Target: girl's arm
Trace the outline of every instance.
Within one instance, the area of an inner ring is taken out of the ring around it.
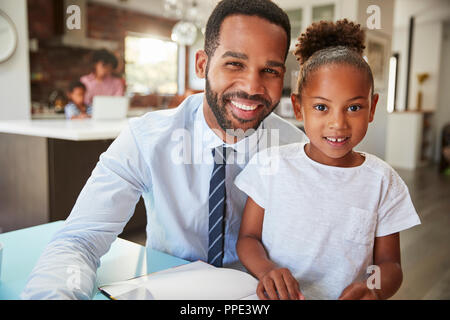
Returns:
[[[403,277],[401,265],[399,232],[387,236],[375,238],[374,251],[374,264],[379,267],[379,274],[377,275],[373,274],[372,278],[378,276],[380,277],[379,288],[370,289],[365,282],[357,282],[350,285],[343,291],[339,299],[347,300],[354,299],[387,299],[394,295],[400,287]]]
[[[266,300],[265,291],[269,299],[304,299],[299,289],[299,284],[287,268],[280,268],[268,258],[266,251],[261,241],[262,227],[264,215],[264,210],[249,197],[248,198],[244,211],[237,243],[237,252],[241,261],[248,271],[260,280],[257,289],[257,294],[260,299]]]

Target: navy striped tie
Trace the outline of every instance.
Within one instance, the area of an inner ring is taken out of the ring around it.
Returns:
[[[208,259],[208,263],[221,268],[224,252],[224,227],[225,205],[225,197],[226,193],[225,184],[225,155],[226,148],[222,146],[212,150],[214,161],[214,165],[210,181],[209,198],[209,236]]]

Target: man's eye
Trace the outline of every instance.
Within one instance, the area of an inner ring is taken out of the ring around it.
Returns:
[[[242,63],[238,62],[227,62],[226,64],[227,66],[236,67],[236,68],[238,67],[242,67]]]
[[[357,105],[353,105],[349,107],[348,110],[354,112],[355,112],[361,109],[361,106]]]
[[[278,71],[270,68],[265,68],[263,71],[267,73],[278,75],[279,73]]]
[[[315,105],[314,108],[319,111],[326,111],[327,109],[327,107],[325,105],[321,104],[317,105]]]

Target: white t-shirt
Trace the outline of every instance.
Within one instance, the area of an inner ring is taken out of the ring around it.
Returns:
[[[365,158],[363,164],[357,167],[346,168],[323,165],[310,159],[304,152],[305,143],[296,143],[280,147],[267,149],[255,155],[246,167],[235,180],[235,184],[265,210],[262,234],[262,242],[268,253],[270,259],[279,266],[288,268],[299,282],[301,290],[307,299],[337,299],[348,285],[356,281],[364,281],[368,278],[367,267],[373,264],[373,249],[375,237],[382,237],[421,224],[412,202],[407,187],[397,173],[385,162],[373,155],[361,153]]]

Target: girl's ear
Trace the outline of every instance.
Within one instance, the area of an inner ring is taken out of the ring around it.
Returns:
[[[369,123],[370,123],[374,120],[374,116],[378,100],[379,100],[379,96],[378,94],[374,94],[372,97],[372,101],[370,110],[369,119]]]
[[[291,100],[295,115],[296,119],[299,121],[303,121],[303,116],[301,110],[300,98],[299,97],[297,94],[292,93],[291,96]]]
[[[206,68],[208,60],[208,57],[205,51],[203,50],[199,50],[196,52],[195,59],[195,67],[196,75],[200,78],[202,79],[206,77]]]

